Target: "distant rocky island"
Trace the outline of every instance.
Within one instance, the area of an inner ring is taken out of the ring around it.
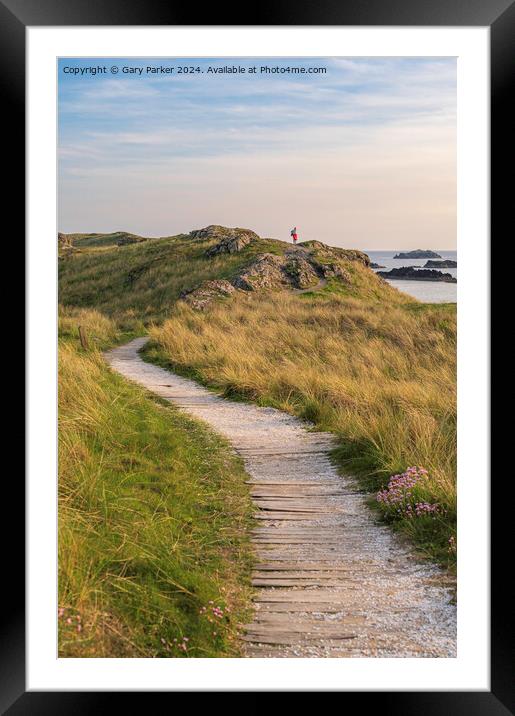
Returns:
[[[448,273],[444,273],[440,271],[429,269],[417,269],[413,267],[403,267],[399,268],[395,268],[387,272],[379,271],[376,274],[386,279],[403,280],[438,281],[440,282],[457,283],[457,279],[452,276]]]
[[[439,261],[435,260],[429,260],[425,263],[424,268],[457,268],[457,261],[451,260],[443,260]]]
[[[440,259],[442,258],[439,254],[431,250],[427,249],[424,250],[420,249],[407,252],[401,252],[397,254],[392,258],[397,259]]]
[[[375,269],[385,268],[385,266],[372,262],[370,264],[370,268]]]

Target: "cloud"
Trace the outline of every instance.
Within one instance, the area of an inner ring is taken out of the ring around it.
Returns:
[[[161,235],[183,230],[224,217],[227,223],[253,226],[271,235],[293,220],[322,240],[335,240],[334,226],[346,225],[346,240],[369,249],[373,244],[399,248],[412,246],[414,233],[427,238],[427,243],[450,247],[455,243],[455,152],[456,68],[454,59],[380,59],[316,58],[316,64],[327,66],[327,75],[263,77],[200,76],[192,78],[90,78],[87,82],[73,78],[60,82],[59,135],[60,214],[62,230],[76,230],[102,223],[104,229],[126,225],[128,229]],[[297,58],[278,62],[315,63]],[[82,197],[89,197],[86,209]]]

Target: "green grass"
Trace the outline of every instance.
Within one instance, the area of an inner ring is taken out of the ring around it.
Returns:
[[[203,426],[110,371],[98,350],[124,339],[110,320],[95,311],[66,311],[60,316],[61,334],[59,349],[59,656],[64,657],[219,657],[238,655],[238,625],[248,617],[251,560],[248,533],[252,510],[243,465],[225,442]],[[82,351],[76,338],[77,321],[85,325],[92,350]],[[214,605],[224,610],[223,617],[212,616]]]

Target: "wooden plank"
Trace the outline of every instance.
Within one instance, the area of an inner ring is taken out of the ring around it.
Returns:
[[[342,540],[335,536],[331,537],[318,534],[311,535],[305,534],[294,534],[290,535],[274,534],[271,530],[270,534],[253,535],[253,541],[256,543],[261,540],[270,541],[272,540],[280,542],[284,542],[294,544],[296,540],[301,540],[302,543],[310,547],[318,540],[323,544],[327,544],[328,546],[342,544]]]
[[[332,569],[329,567],[326,569],[314,568],[305,570],[298,566],[292,569],[255,570],[252,574],[253,578],[260,579],[294,579],[298,578],[305,579],[345,579],[347,574],[355,574],[354,570]]]
[[[296,534],[282,534],[286,531],[285,528],[291,525],[286,525],[279,528],[271,527],[266,529],[269,531],[253,535],[253,540],[273,539],[289,541],[290,540],[301,539],[304,544],[311,546],[311,540],[322,540],[329,545],[330,544],[341,544],[342,540],[336,535],[333,536],[327,533],[327,529],[325,529],[326,534],[322,533],[317,533],[299,532]]]
[[[293,512],[267,511],[263,511],[254,515],[255,519],[274,521],[275,520],[313,520],[320,519],[319,515],[324,513]],[[334,516],[329,513],[325,513],[328,518]]]
[[[306,603],[315,602],[319,604],[342,605],[346,603],[349,599],[355,599],[355,595],[350,592],[362,589],[362,584],[357,584],[354,586],[350,584],[345,584],[345,590],[325,590],[321,589],[315,590],[301,589],[279,590],[281,589],[260,590],[258,596],[254,597],[253,601],[264,602],[289,602],[294,603],[299,602]]]
[[[336,582],[336,586],[345,587],[346,580],[354,576],[354,572],[345,573],[340,571],[313,571],[308,570],[304,571],[301,570],[297,571],[272,571],[254,572],[251,578],[255,581],[259,580],[268,582],[272,585],[282,581],[292,581],[299,580],[303,582],[318,582],[322,583],[329,582]]]
[[[271,482],[259,481],[250,483],[250,489],[267,489],[280,491],[292,489],[293,490],[301,490],[305,489],[310,490],[333,490],[348,489],[348,485],[343,481],[339,483],[320,481],[310,481],[285,480],[287,481]]]
[[[250,484],[248,489],[252,492],[255,491],[269,491],[272,493],[280,495],[298,492],[304,494],[315,494],[319,491],[321,494],[330,493],[336,493],[337,495],[346,494],[342,485],[338,485],[321,483],[277,483],[269,484],[257,482]]]
[[[323,638],[335,638],[337,639],[350,637],[350,630],[338,622],[333,622],[329,623],[321,621],[308,623],[303,622],[297,619],[287,619],[283,615],[283,622],[278,621],[274,623],[247,624],[242,627],[250,633],[266,635],[267,634],[275,635],[280,634],[296,634],[308,636],[319,636]],[[352,632],[352,636],[356,636],[356,632]]]
[[[255,539],[274,537],[283,539],[287,539],[300,537],[304,540],[306,545],[310,545],[310,539],[314,539],[319,538],[327,540],[329,542],[337,540],[341,542],[343,538],[335,531],[328,530],[326,526],[322,525],[311,525],[307,524],[293,525],[289,525],[274,526],[262,525],[253,531],[252,535]]]
[[[308,509],[320,509],[333,513],[338,511],[338,505],[318,496],[292,497],[285,496],[281,497],[274,496],[272,497],[258,497],[254,498],[255,504],[262,508],[277,509],[281,510],[285,508],[290,509],[297,507]]]
[[[352,614],[342,611],[338,613],[338,617],[333,616],[330,620],[326,619],[327,610],[317,615],[312,607],[305,613],[300,612],[290,613],[287,611],[274,611],[258,610],[253,618],[255,623],[263,625],[273,625],[275,624],[284,626],[291,623],[305,625],[310,625],[314,628],[320,627],[324,628],[330,625],[344,629],[351,627],[367,627],[374,624],[365,616]]]
[[[257,536],[264,535],[269,533],[286,536],[301,536],[307,539],[311,536],[322,536],[326,538],[337,535],[334,531],[328,531],[326,527],[317,525],[287,525],[279,527],[273,527],[261,525],[257,525],[252,530],[251,534]]]
[[[251,497],[259,499],[290,500],[302,500],[317,497],[342,497],[342,493],[331,489],[325,490],[312,490],[312,491],[302,488],[294,488],[296,489],[276,491],[268,489],[258,490],[250,490]]]
[[[281,579],[335,579],[344,580],[356,573],[355,570],[337,569],[329,567],[320,569],[320,568],[303,569],[301,565],[294,568],[281,569],[257,570],[252,571],[252,577],[256,579],[268,579],[272,580]]]
[[[335,572],[344,572],[355,571],[348,566],[342,565],[340,561],[334,561],[306,562],[299,560],[294,562],[280,561],[265,562],[257,564],[254,568],[256,574],[263,572],[284,572],[311,571],[322,572],[326,571]]]
[[[255,620],[260,621],[262,615],[270,614],[291,613],[322,614],[330,614],[343,613],[345,609],[340,605],[335,605],[325,602],[318,603],[314,602],[256,602]]]
[[[318,587],[325,587],[332,586],[337,587],[342,585],[342,582],[338,580],[327,578],[299,578],[279,578],[275,579],[267,578],[253,578],[251,581],[252,586],[259,587],[297,587],[301,586]]]
[[[253,539],[253,544],[257,546],[270,545],[304,545],[309,544],[311,548],[315,545],[319,546],[322,545],[326,547],[326,551],[333,547],[335,549],[341,546],[341,541],[328,541],[321,537],[319,538],[314,538],[308,542],[304,537],[287,537],[289,538],[274,537],[270,536],[269,538],[262,537]]]
[[[261,450],[253,448],[246,448],[238,446],[237,451],[245,457],[289,457],[295,459],[308,455],[316,455],[327,454],[327,448],[320,446],[317,450],[316,446],[312,449],[302,449],[298,448],[294,449],[271,451]]]
[[[277,504],[279,506],[287,504],[304,504],[309,505],[322,506],[326,509],[332,509],[338,505],[334,500],[330,501],[326,496],[310,495],[297,496],[283,495],[279,496],[275,495],[269,496],[260,496],[258,495],[254,497],[254,501],[264,502]]]
[[[321,638],[320,635],[299,634],[295,635],[288,635],[287,633],[267,634],[262,634],[250,632],[240,637],[242,640],[262,644],[292,645],[305,644],[311,642],[319,642]],[[325,637],[324,641],[329,642],[336,642],[357,639],[357,634],[344,634],[337,636]]]
[[[334,487],[343,485],[343,481],[332,481],[321,479],[316,481],[312,480],[299,481],[289,480],[263,480],[254,478],[250,480],[245,481],[245,484],[260,486],[272,486],[276,485],[287,486],[332,486]]]
[[[255,504],[261,511],[273,513],[276,512],[294,512],[316,514],[320,514],[332,516],[341,512],[340,510],[329,510],[327,505],[319,504],[301,503],[285,502],[284,500],[282,504],[275,502],[255,500]]]

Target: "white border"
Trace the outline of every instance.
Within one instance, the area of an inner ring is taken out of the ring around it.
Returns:
[[[247,27],[141,28],[37,28],[28,28],[28,293],[29,327],[28,341],[29,417],[28,487],[27,690],[191,690],[328,689],[351,690],[489,690],[489,614],[488,457],[487,432],[488,419],[487,348],[488,342],[489,132],[489,28],[251,28]],[[459,564],[458,655],[457,659],[189,659],[56,659],[56,488],[55,394],[56,337],[55,333],[56,281],[55,251],[56,231],[56,58],[60,56],[146,56],[450,56],[458,56],[458,250],[461,270],[458,286],[459,322],[459,471],[458,478],[459,512],[458,534]]]

